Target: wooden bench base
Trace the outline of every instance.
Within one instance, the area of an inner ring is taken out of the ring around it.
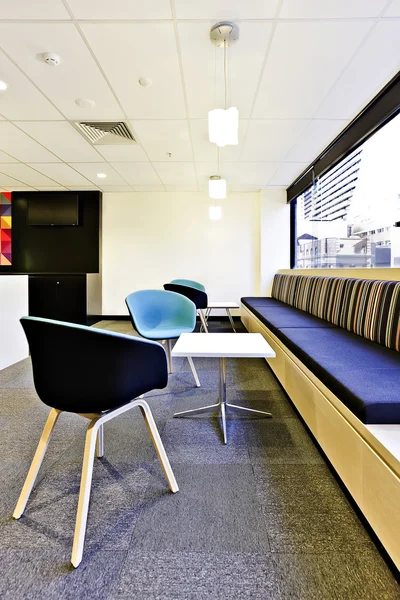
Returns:
[[[277,354],[275,359],[266,359],[279,381],[306,423],[329,460],[358,505],[396,566],[400,569],[400,461],[373,434],[317,377],[250,311],[242,303],[241,310],[241,319],[247,331],[261,333]]]

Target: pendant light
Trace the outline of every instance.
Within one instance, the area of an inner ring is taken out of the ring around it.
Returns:
[[[231,22],[226,21],[215,24],[210,31],[210,37],[213,43],[218,47],[223,48],[224,89],[224,109],[219,108],[209,111],[208,115],[209,135],[209,141],[220,147],[228,145],[238,145],[238,135],[239,115],[237,107],[228,107],[227,59],[227,48],[237,41],[239,37],[239,29],[237,25]]]
[[[221,178],[220,176],[211,176],[209,179],[209,197],[215,199],[226,199],[226,180]]]

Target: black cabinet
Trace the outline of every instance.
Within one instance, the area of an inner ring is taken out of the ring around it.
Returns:
[[[86,306],[86,298],[87,294],[86,285],[86,275],[29,275],[29,315],[34,316],[81,324],[86,324],[87,313]]]

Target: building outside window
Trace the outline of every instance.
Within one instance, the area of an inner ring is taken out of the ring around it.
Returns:
[[[349,268],[372,267],[400,267],[400,114],[390,121],[370,138],[333,168],[314,182],[296,201],[296,268]]]

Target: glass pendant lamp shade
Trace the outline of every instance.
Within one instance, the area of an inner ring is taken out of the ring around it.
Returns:
[[[238,134],[239,116],[238,109],[234,107],[227,109],[215,109],[208,112],[209,136],[210,142],[215,143],[218,147],[223,147],[227,145],[238,145]]]
[[[226,180],[218,176],[212,176],[209,180],[209,197],[215,199],[226,199]]]
[[[209,206],[209,219],[212,220],[220,220],[222,215],[222,213],[221,206],[220,206],[213,205]]]

